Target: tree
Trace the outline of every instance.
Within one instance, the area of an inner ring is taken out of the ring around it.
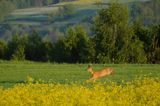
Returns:
[[[57,62],[70,62],[70,54],[68,53],[70,53],[68,49],[66,48],[65,47],[64,40],[66,39],[63,37],[61,38],[59,38],[57,42],[54,44],[53,50],[53,54],[52,57],[53,55],[53,60]]]
[[[47,39],[46,39],[41,42],[43,42],[42,47],[44,47],[40,49],[43,49],[44,54],[42,58],[43,61],[52,61],[53,60],[52,56],[53,48],[53,44],[51,43],[52,42]]]
[[[134,20],[138,17],[140,18],[141,22],[145,25],[150,25],[154,23],[159,23],[160,21],[160,11],[159,13],[160,5],[160,1],[158,0],[149,0],[151,1],[143,2],[132,3],[131,8],[131,12],[132,20]]]
[[[48,5],[53,3],[55,1],[53,0],[43,0],[43,5]]]
[[[58,14],[60,18],[65,18],[63,17],[67,18],[71,16],[71,13],[72,15],[75,11],[74,12],[75,8],[74,5],[70,4],[66,4],[68,5],[64,5],[60,7],[58,13],[56,14]]]
[[[7,45],[5,41],[0,39],[0,59],[5,59],[6,49],[7,49]]]
[[[33,30],[32,34],[33,35],[29,36],[28,41],[26,47],[26,52],[25,50],[26,58],[26,59],[30,60],[39,61],[43,61],[43,57],[45,54],[44,48],[42,40],[42,38],[41,38],[36,30]]]
[[[160,25],[155,25],[151,27],[152,32],[151,30],[152,35],[151,44],[150,53],[149,58],[150,56],[150,61],[153,63],[160,63],[160,54],[159,56],[160,52]]]
[[[55,58],[56,61],[58,59],[63,61],[64,62],[71,62],[73,63],[78,62],[82,63],[86,62],[90,62],[94,60],[94,55],[95,53],[94,48],[90,40],[90,39],[82,25],[75,25],[77,26],[68,28],[66,32],[66,36],[65,37],[60,39],[55,45],[55,49],[56,47],[55,51],[54,49],[55,55],[56,60]]]
[[[134,37],[134,33],[128,22],[129,20],[128,8],[125,5],[117,3],[110,3],[108,8],[105,8],[101,10],[98,12],[98,16],[95,17],[94,22],[94,33],[95,35],[94,40],[96,44],[96,52],[97,50],[96,57],[96,62],[106,63],[117,62],[115,63],[126,62],[131,62],[130,59],[131,57],[132,59],[133,53],[131,52],[127,52],[132,50],[132,45],[133,47],[134,43],[140,42],[139,40]],[[141,52],[143,52],[143,47],[139,48],[137,46],[137,50],[142,48]],[[145,54],[143,57],[145,58]],[[145,60],[144,58],[143,60]],[[136,62],[138,62],[137,60]]]
[[[65,40],[65,44],[66,48],[68,48],[69,49],[72,60],[72,62],[86,62],[91,61],[91,58],[93,58],[95,52],[93,46],[94,45],[91,45],[89,37],[86,32],[84,28],[82,27],[84,26],[78,25],[77,26],[70,28],[67,30],[67,35]]]
[[[160,51],[159,52],[160,44],[160,25],[159,25],[143,26],[139,21],[135,21],[133,25],[133,27],[135,35],[139,40],[143,42],[144,46],[144,50],[147,55],[147,59],[149,63],[159,63],[160,59],[159,55]]]
[[[21,35],[23,36],[15,35],[14,35],[12,39],[8,44],[8,48],[7,53],[8,59],[19,60],[25,60],[25,49],[28,37],[27,35]]]

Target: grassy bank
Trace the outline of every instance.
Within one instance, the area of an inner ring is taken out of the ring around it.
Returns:
[[[3,86],[8,87],[13,85],[17,83],[22,83],[26,81],[27,76],[30,76],[36,80],[40,80],[39,79],[46,81],[47,83],[48,81],[61,83],[80,82],[80,83],[84,82],[88,79],[90,78],[90,72],[89,74],[86,70],[88,64],[60,64],[48,63],[28,62],[19,62],[3,61],[1,62],[0,63],[0,86]],[[113,68],[115,71],[115,75],[113,76],[111,75],[98,79],[98,81],[105,82],[113,81],[116,82],[120,83],[122,80],[126,81],[130,81],[134,79],[138,76],[145,76],[143,75],[151,76],[156,77],[154,76],[160,77],[160,65],[144,64],[93,64],[93,69],[96,70],[101,68],[105,66],[113,67]]]

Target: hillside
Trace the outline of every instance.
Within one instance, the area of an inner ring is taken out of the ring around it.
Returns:
[[[93,16],[97,15],[96,14],[97,9],[105,6],[106,7],[109,2],[109,0],[98,1],[96,0],[77,0],[79,1],[66,2],[40,7],[28,8],[22,9],[18,9],[16,10],[12,13],[10,15],[0,26],[0,36],[5,39],[8,40],[13,33],[22,32],[26,31],[29,32],[34,29],[38,30],[42,36],[47,36],[53,40],[55,40],[55,36],[57,36],[56,34],[60,32],[65,32],[65,29],[69,26],[79,23],[83,24],[88,30],[89,32],[89,26],[92,20]],[[120,0],[120,2],[124,3],[133,2],[140,1],[138,0],[129,0],[131,1],[125,0]],[[103,6],[97,6],[96,3],[100,3],[98,2],[102,2]],[[147,0],[141,0],[142,1],[149,1]]]

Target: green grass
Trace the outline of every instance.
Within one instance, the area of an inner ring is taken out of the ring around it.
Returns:
[[[22,83],[26,81],[27,76],[32,76],[35,80],[39,80],[40,79],[46,81],[51,81],[61,83],[81,82],[80,83],[87,81],[86,80],[90,78],[90,74],[86,71],[86,68],[88,64],[60,64],[46,63],[26,62],[13,62],[3,61],[1,62],[0,63],[0,86],[9,87],[17,83]],[[109,66],[114,68],[115,72],[115,75],[113,76],[111,75],[98,79],[98,81],[114,81],[118,83],[119,83],[123,80],[125,81],[129,81],[134,79],[138,76],[142,76],[146,75],[155,77],[156,76],[160,77],[160,65],[142,64],[144,65],[134,64],[93,64],[93,68],[96,70],[97,69],[99,69],[105,66]]]

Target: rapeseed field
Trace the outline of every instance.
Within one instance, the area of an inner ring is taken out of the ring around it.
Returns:
[[[18,84],[10,88],[5,88],[1,87],[0,90],[0,106],[160,106],[160,78],[158,77],[145,77],[143,78],[138,78],[132,81],[128,82],[123,82],[119,84],[118,84],[114,82],[86,82],[82,84],[75,83],[71,84],[49,83],[37,82],[39,81],[33,82],[32,78],[30,78],[28,82],[24,83]]]

